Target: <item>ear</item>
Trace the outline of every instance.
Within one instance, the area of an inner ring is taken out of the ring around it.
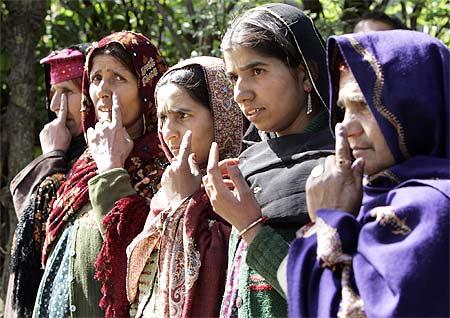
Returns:
[[[298,67],[298,77],[299,83],[305,92],[309,89],[312,89],[312,85],[311,80],[308,74],[308,70],[304,64],[300,64]],[[314,81],[315,80],[316,80],[318,76],[318,68],[316,63],[312,61],[311,60],[308,64],[309,71]]]

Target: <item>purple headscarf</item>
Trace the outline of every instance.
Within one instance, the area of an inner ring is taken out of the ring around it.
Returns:
[[[314,227],[301,229],[290,247],[287,268],[289,317],[367,316],[372,317],[449,317],[449,219],[450,193],[449,126],[450,52],[441,42],[425,34],[411,31],[397,30],[330,37],[328,44],[328,65],[330,81],[331,126],[342,120],[342,113],[336,105],[341,57],[350,68],[368,104],[396,161],[395,165],[373,178],[364,188],[363,202],[357,218],[345,211],[322,208],[317,211],[317,220]]]
[[[423,33],[403,30],[390,31],[355,34],[331,37],[328,43],[328,56],[330,84],[331,126],[342,119],[342,112],[336,105],[339,82],[337,56],[341,54],[346,63],[350,67],[397,163],[408,168],[395,166],[390,169],[402,180],[414,178],[449,178],[449,135],[450,75],[450,51],[438,40]]]

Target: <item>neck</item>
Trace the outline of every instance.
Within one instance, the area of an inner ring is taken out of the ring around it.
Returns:
[[[306,112],[302,112],[301,116],[297,119],[299,123],[294,123],[287,129],[282,132],[276,132],[276,136],[282,136],[286,135],[303,133],[320,131],[324,127],[328,124],[328,119],[327,112],[321,111],[316,107],[313,112],[307,115]]]
[[[132,124],[128,127],[126,127],[126,129],[131,138],[134,140],[142,136],[144,129],[144,125],[142,117],[140,117],[136,122]]]

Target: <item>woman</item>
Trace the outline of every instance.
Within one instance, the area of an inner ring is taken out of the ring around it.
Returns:
[[[45,269],[34,310],[34,317],[65,317],[69,315],[83,317],[101,316],[115,310],[114,305],[122,301],[120,291],[125,288],[126,246],[142,229],[148,209],[146,202],[156,190],[163,169],[164,157],[158,146],[153,94],[156,83],[166,68],[157,50],[144,35],[126,31],[111,34],[99,41],[89,53],[84,74],[82,116],[83,129],[86,133],[94,156],[87,149],[74,165],[68,178],[60,188],[48,221],[43,254]],[[94,126],[100,130],[110,129],[112,125],[117,126],[116,142],[126,149],[126,155],[116,159],[112,164],[119,162],[125,167],[136,192],[118,202],[111,202],[109,207],[97,214],[91,207],[88,190],[88,182],[112,163],[107,163],[95,151],[96,144],[107,145],[111,140],[105,138],[92,140]],[[94,276],[101,281],[95,281]]]
[[[10,187],[17,216],[19,220],[14,238],[11,256],[11,273],[5,309],[5,316],[11,317],[16,316],[30,318],[42,272],[40,265],[41,251],[43,243],[44,227],[49,211],[49,203],[56,195],[56,191],[75,160],[79,157],[86,147],[81,128],[81,88],[85,54],[88,44],[74,46],[58,51],[53,52],[40,61],[44,66],[45,80],[47,95],[47,108],[49,115],[49,122],[45,125],[40,134],[40,142],[42,150],[42,154],[26,166],[11,182]]]
[[[331,87],[332,125],[336,124],[336,155],[326,159],[325,164],[315,167],[307,183],[308,212],[316,225],[303,228],[290,247],[287,272],[290,317],[328,316],[421,317],[449,317],[449,214],[450,206],[449,159],[450,51],[439,41],[422,33],[400,30],[332,37],[328,44],[328,56]]]
[[[236,20],[228,30],[221,43],[227,72],[234,84],[234,97],[244,114],[255,126],[265,140],[252,146],[243,152],[239,158],[239,168],[231,162],[224,162],[219,169],[215,143],[211,149],[207,175],[204,179],[205,186],[215,211],[234,226],[230,241],[227,283],[221,310],[221,317],[282,317],[287,315],[287,305],[284,294],[277,281],[276,272],[280,263],[288,251],[289,242],[294,239],[296,229],[309,221],[306,208],[305,195],[302,188],[310,171],[317,163],[318,159],[331,153],[320,150],[331,148],[331,136],[328,129],[327,110],[324,103],[327,93],[325,65],[325,52],[322,41],[310,18],[294,7],[282,4],[272,4],[250,10]],[[220,170],[227,171],[236,187],[232,193],[223,182]],[[262,227],[260,222],[267,219],[267,227]]]
[[[131,304],[130,317],[211,317],[218,316],[225,281],[228,242],[230,230],[230,225],[214,213],[201,183],[202,172],[206,166],[210,145],[214,141],[219,144],[220,158],[234,158],[241,152],[241,141],[243,133],[243,116],[232,99],[232,90],[226,77],[223,63],[220,59],[211,57],[199,57],[186,60],[169,69],[157,84],[156,94],[160,136],[162,146],[171,164],[166,170],[163,176],[160,190],[152,200],[150,213],[143,231],[132,242],[127,249],[128,258],[127,287],[128,298]],[[106,173],[98,176],[103,178],[102,184],[113,184],[107,191],[113,193],[119,198],[127,193],[120,194],[120,188],[133,192],[128,182],[122,183],[117,180],[121,177],[118,170],[114,175]],[[95,196],[98,191],[99,184],[89,184],[95,208],[101,208],[106,197]]]

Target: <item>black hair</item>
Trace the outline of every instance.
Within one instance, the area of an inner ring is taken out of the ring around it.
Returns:
[[[133,61],[131,55],[124,49],[122,45],[116,42],[112,42],[101,48],[95,50],[90,58],[90,63],[92,63],[94,57],[101,54],[110,55],[116,59],[121,63],[133,74],[137,76]]]
[[[68,47],[70,49],[75,49],[81,52],[85,56],[87,55],[90,50],[92,46],[92,42],[88,42],[86,43],[82,43],[74,44]]]
[[[401,20],[396,17],[387,15],[383,12],[379,11],[370,11],[363,14],[363,15],[360,20],[358,20],[356,24],[362,21],[369,20],[371,20],[381,22],[388,25],[393,29],[408,29],[404,23],[400,21]]]
[[[157,85],[156,91],[161,87],[169,83],[177,85],[186,90],[190,97],[201,104],[208,109],[211,109],[208,90],[204,72],[203,68],[197,64],[194,64],[178,69],[171,71],[160,80]]]
[[[227,30],[221,42],[221,51],[232,49],[236,46],[240,46],[250,48],[254,50],[258,53],[265,56],[277,58],[286,64],[289,68],[293,69],[299,66],[303,62],[297,48],[293,45],[294,41],[286,26],[269,12],[260,10],[250,10],[235,19]]]

